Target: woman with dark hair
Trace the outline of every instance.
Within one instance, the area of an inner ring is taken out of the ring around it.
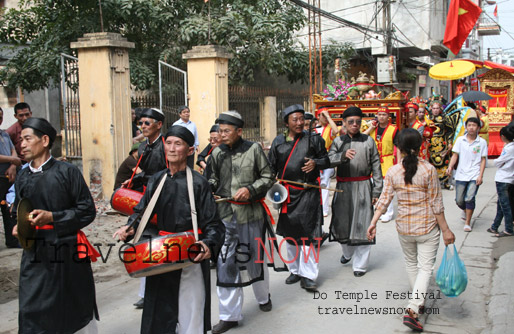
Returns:
[[[407,312],[403,319],[403,324],[416,331],[422,331],[423,327],[417,316],[424,310],[424,299],[426,295],[436,258],[441,231],[445,245],[452,244],[456,238],[448,226],[445,217],[440,185],[436,169],[428,162],[418,158],[422,138],[418,131],[410,128],[401,131],[398,137],[398,145],[403,158],[400,164],[395,165],[388,170],[384,182],[384,188],[377,204],[374,215],[367,233],[369,241],[375,239],[377,222],[396,194],[398,199],[398,216],[396,220],[396,226],[403,252],[410,285],[412,292],[407,308]]]

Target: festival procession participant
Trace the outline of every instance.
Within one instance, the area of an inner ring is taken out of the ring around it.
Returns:
[[[141,125],[143,134],[146,138],[146,141],[139,145],[138,152],[139,160],[137,165],[142,171],[141,173],[135,174],[133,180],[127,180],[121,185],[143,192],[149,178],[157,172],[167,168],[167,162],[164,150],[164,138],[161,133],[161,129],[165,118],[164,114],[160,110],[153,108],[146,108],[141,115]]]
[[[442,113],[442,106],[440,101],[434,100],[431,105],[431,113],[429,117],[434,127],[434,132],[430,142],[428,153],[430,163],[436,168],[441,185],[446,189],[450,189],[450,185],[449,178],[446,174],[446,172],[451,155],[452,144],[451,143],[453,135],[451,128],[446,125],[444,117]]]
[[[403,129],[398,136],[398,144],[403,158],[401,163],[390,168],[385,178],[383,191],[377,204],[375,213],[367,232],[369,241],[375,239],[377,221],[397,193],[399,212],[396,222],[396,226],[405,261],[410,286],[412,294],[406,309],[406,314],[403,318],[403,324],[416,331],[422,331],[423,327],[418,318],[424,307],[425,300],[422,296],[427,293],[437,254],[441,231],[445,245],[452,244],[455,240],[455,236],[449,228],[445,218],[443,200],[439,182],[435,168],[425,161],[418,158],[420,148],[422,141],[421,135],[412,129]]]
[[[56,131],[47,120],[40,118],[29,118],[23,123],[21,148],[25,158],[30,161],[29,167],[20,171],[15,183],[16,198],[14,204],[16,209],[21,199],[30,201],[34,209],[29,213],[28,220],[36,230],[35,240],[32,248],[23,250],[20,270],[19,293],[19,333],[97,333],[96,322],[93,318],[99,319],[95,298],[95,289],[91,263],[99,255],[89,243],[81,229],[93,222],[96,212],[94,201],[79,169],[71,164],[54,159],[49,153],[56,136]],[[13,235],[18,236],[18,224],[13,228]]]
[[[185,106],[180,106],[178,109],[180,119],[173,123],[173,125],[179,125],[185,127],[194,135],[195,141],[194,145],[195,149],[194,152],[198,152],[199,148],[199,140],[197,128],[195,124],[190,119],[190,111],[189,107]],[[188,157],[188,165],[192,170],[194,167],[194,154],[189,156]]]
[[[212,334],[223,333],[236,326],[242,318],[243,294],[243,286],[252,285],[253,291],[261,311],[268,312],[272,310],[272,305],[269,290],[269,277],[266,264],[259,260],[264,259],[264,249],[259,246],[258,239],[265,242],[265,219],[269,219],[264,212],[261,202],[268,190],[274,184],[272,172],[267,159],[260,145],[242,138],[242,129],[244,122],[240,114],[235,111],[228,111],[220,114],[217,120],[223,144],[213,150],[210,161],[212,172],[209,182],[215,195],[232,200],[218,203],[218,210],[221,218],[226,228],[225,241],[219,256],[217,271],[217,289],[219,300],[219,310],[220,320],[218,324],[213,327]],[[238,256],[238,252],[243,252],[245,257]],[[242,249],[240,245],[249,245]]]
[[[407,127],[409,128],[413,128],[418,131],[422,136],[423,134],[424,127],[422,124],[418,119],[417,117],[417,113],[419,109],[419,106],[414,103],[410,102],[406,104],[406,108],[408,109],[407,114]]]
[[[456,183],[456,202],[458,207],[465,212],[465,221],[464,232],[471,232],[472,229],[470,225],[471,220],[475,207],[475,197],[479,187],[483,182],[483,174],[485,169],[488,150],[487,143],[478,134],[480,127],[480,120],[474,116],[467,119],[465,124],[467,133],[464,136],[458,137],[452,150],[453,154],[446,175],[450,175],[455,166],[458,161],[455,177]]]
[[[325,143],[326,150],[328,151],[330,148],[334,139],[338,136],[339,130],[329,113],[327,108],[321,108],[316,112],[318,117],[319,125],[321,125],[316,128],[316,132],[320,134]],[[321,187],[330,187],[330,179],[334,174],[335,171],[334,168],[328,168],[321,171]],[[329,191],[323,188],[322,193],[323,216],[327,218],[329,211]]]
[[[193,190],[200,238],[197,242],[203,250],[193,258],[194,264],[185,268],[147,277],[144,304],[141,325],[141,333],[173,333],[202,334],[210,330],[210,275],[208,261],[204,261],[218,253],[223,241],[224,227],[217,213],[217,207],[206,179],[193,170]],[[154,174],[149,180],[147,189],[140,202],[134,209],[134,213],[129,219],[127,225],[120,228],[112,237],[125,241],[131,239],[137,228],[139,215],[149,203],[163,177],[165,181],[152,213],[157,213],[157,228],[161,236],[193,230],[191,211],[186,174],[187,157],[194,153],[194,136],[187,128],[172,125],[165,136],[165,150],[169,168]]]
[[[374,140],[367,135],[360,133],[363,114],[360,108],[353,106],[346,109],[343,114],[343,120],[347,130],[347,134],[336,138],[329,152],[329,158],[332,166],[337,166],[337,189],[342,189],[343,193],[335,193],[332,205],[333,211],[330,228],[331,240],[341,243],[343,252],[340,262],[345,264],[351,261],[353,256],[353,270],[356,277],[364,276],[368,266],[371,247],[374,242],[367,239],[366,233],[373,215],[373,206],[378,199],[382,189],[383,179],[381,170],[380,157]]]
[[[313,129],[313,132],[316,127],[316,121],[313,114],[309,112],[305,112],[304,116],[305,120],[304,129],[305,131],[309,131],[309,129]],[[314,123],[312,127],[310,127],[311,122],[313,122],[314,120]]]
[[[206,179],[210,179],[211,171],[209,163],[210,156],[214,148],[215,148],[221,144],[221,137],[219,131],[219,125],[216,124],[211,127],[210,132],[209,143],[202,152],[198,154],[197,165],[203,169],[203,174]]]
[[[380,156],[380,159],[382,174],[385,178],[385,176],[389,168],[396,164],[397,158],[395,154],[396,152],[396,137],[398,132],[397,127],[389,123],[389,108],[385,105],[378,108],[377,113],[377,118],[378,122],[372,122],[369,128],[363,133],[372,137],[376,143],[378,152]],[[391,202],[386,211],[379,219],[383,222],[388,222],[393,218],[394,210],[394,204]]]
[[[167,162],[166,155],[164,151],[164,138],[161,133],[161,129],[165,118],[164,114],[160,110],[153,108],[147,108],[141,114],[140,120],[143,134],[146,138],[146,141],[140,144],[138,150],[139,159],[134,171],[132,180],[129,179],[122,183],[122,186],[131,188],[141,192],[145,191],[149,178],[156,173],[167,168]],[[145,290],[145,278],[140,278],[139,300],[133,304],[136,308],[143,309]]]
[[[319,249],[321,238],[320,232],[323,221],[320,199],[320,190],[315,188],[306,188],[283,182],[281,183],[288,189],[288,198],[282,205],[277,228],[277,234],[293,239],[297,242],[295,243],[287,239],[286,247],[289,260],[294,262],[289,263],[290,276],[286,279],[285,284],[293,284],[301,280],[301,287],[309,291],[316,291],[317,287],[316,281],[319,270]],[[285,108],[281,113],[287,128],[286,132],[277,136],[273,141],[268,156],[274,174],[280,179],[319,185],[319,171],[330,166],[324,142],[318,134],[310,134],[304,130],[304,109],[302,105],[297,104]]]
[[[124,181],[130,178],[134,172],[136,168],[138,159],[138,149],[140,144],[138,143],[132,145],[131,149],[128,156],[122,163],[119,167],[116,174],[114,186],[114,190],[118,189]]]

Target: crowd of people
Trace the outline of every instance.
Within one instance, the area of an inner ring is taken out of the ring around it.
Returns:
[[[376,121],[365,122],[362,109],[352,106],[343,111],[342,126],[336,125],[327,109],[317,110],[315,117],[298,104],[285,108],[280,115],[287,128],[274,139],[267,155],[261,145],[242,138],[244,119],[237,111],[222,112],[209,132],[209,145],[199,153],[198,133],[187,106],[178,109],[180,118],[162,135],[165,116],[159,109],[149,108],[133,114],[133,146],[118,172],[115,185],[144,193],[126,225],[114,232],[113,238],[125,241],[139,240],[138,227],[147,223],[140,218],[147,207],[158,216],[156,225],[147,225],[144,233],[162,236],[191,231],[199,232],[195,245],[199,248],[191,265],[181,269],[148,276],[140,282],[139,301],[134,305],[143,309],[140,333],[204,333],[211,329],[209,259],[216,268],[219,322],[212,327],[212,333],[219,334],[238,326],[243,317],[244,287],[251,286],[261,312],[273,311],[268,268],[289,272],[284,284],[296,284],[310,292],[318,290],[319,248],[324,240],[341,244],[341,264],[351,263],[355,278],[366,274],[379,220],[386,223],[395,217],[393,197],[398,197],[396,225],[412,293],[402,323],[416,331],[424,330],[419,318],[424,309],[424,299],[435,262],[441,234],[446,246],[456,240],[445,219],[441,190],[455,180],[456,203],[465,215],[464,231],[470,232],[476,192],[482,182],[487,155],[487,142],[478,135],[485,122],[472,116],[466,120],[466,134],[435,152],[434,136],[426,136],[426,127],[439,127],[445,137],[440,103],[432,103],[430,116],[420,112],[420,104],[408,103],[407,128],[400,131],[391,121],[388,106],[379,108]],[[19,291],[19,333],[96,333],[98,316],[91,263],[97,255],[81,230],[95,219],[95,205],[83,177],[75,166],[52,158],[50,151],[57,132],[46,119],[31,117],[30,106],[23,103],[15,106],[16,123],[1,138],[0,167],[4,174],[0,195],[5,196],[14,181],[14,207],[23,199],[29,199],[34,207],[27,219],[41,241],[23,250]],[[498,194],[497,216],[488,231],[500,237],[513,235],[512,217],[514,185],[514,127],[512,123],[499,132],[505,144],[502,154],[495,162],[498,168],[495,180]],[[270,264],[262,244],[276,234],[286,239],[287,267],[276,259]],[[287,194],[282,198],[276,230],[264,198],[278,178]],[[2,207],[7,247],[19,247],[15,211]],[[438,162],[430,151],[449,161],[442,176]],[[337,180],[331,204],[328,194],[332,175]],[[326,233],[322,223],[331,210],[332,214]],[[196,152],[201,173],[192,170]],[[505,230],[499,231],[503,218]],[[24,162],[29,168],[19,169]],[[54,261],[56,255],[63,261]]]

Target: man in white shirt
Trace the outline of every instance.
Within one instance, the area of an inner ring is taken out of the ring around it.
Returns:
[[[466,134],[457,139],[452,149],[453,155],[446,173],[450,176],[458,159],[458,164],[455,175],[456,185],[456,202],[459,207],[465,211],[466,216],[464,230],[466,233],[471,231],[470,221],[475,207],[475,196],[479,187],[483,181],[483,175],[485,168],[488,149],[486,141],[478,136],[480,125],[480,120],[475,117],[471,117],[466,120]]]
[[[180,119],[173,123],[173,125],[179,125],[187,128],[194,136],[195,140],[194,145],[195,149],[194,152],[198,153],[199,141],[198,137],[198,133],[196,125],[190,120],[190,109],[186,106],[182,106],[178,108],[178,110]],[[194,168],[194,153],[188,157],[187,162],[188,167],[192,169]]]

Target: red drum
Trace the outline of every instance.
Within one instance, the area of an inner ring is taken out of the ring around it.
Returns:
[[[134,213],[133,209],[140,201],[143,195],[143,193],[131,189],[125,188],[118,188],[113,194],[111,198],[111,205],[113,209],[117,211],[130,216]],[[155,214],[150,221],[153,224],[157,224],[157,217]]]
[[[133,245],[129,245],[123,249],[123,261],[127,271],[130,276],[135,278],[155,275],[184,268],[193,264],[192,260],[198,255],[199,246],[190,247],[195,243],[194,233],[190,232],[182,232],[158,237],[141,241]]]

